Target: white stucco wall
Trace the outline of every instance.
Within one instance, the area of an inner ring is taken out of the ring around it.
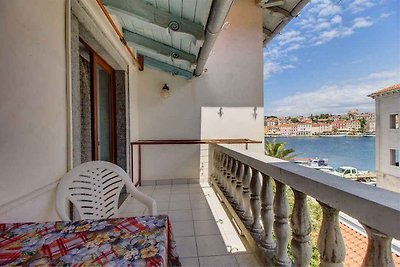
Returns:
[[[188,81],[182,78],[174,77],[169,74],[146,68],[144,72],[139,72],[139,139],[188,139],[217,138],[223,136],[227,138],[237,138],[236,134],[226,128],[221,128],[217,131],[202,131],[202,123],[205,119],[202,115],[202,107],[236,107],[252,109],[256,106],[260,117],[263,117],[263,67],[262,44],[262,13],[253,0],[242,0],[234,2],[227,19],[228,23],[221,32],[206,65],[207,71],[201,76]],[[143,146],[142,151],[142,180],[154,180],[188,178],[199,178],[200,146],[196,145],[166,145],[162,146]],[[259,140],[263,140],[263,124],[259,122],[259,128],[244,127],[232,120],[232,128],[237,127],[243,137],[255,137]],[[167,99],[162,99],[159,94],[164,83],[169,85],[171,96]],[[237,115],[238,122],[248,117],[250,121],[255,119],[245,112]]]
[[[376,163],[378,173],[377,182],[377,186],[390,190],[400,192],[400,167],[390,165],[390,149],[400,149],[400,129],[390,129],[390,114],[400,114],[400,93],[384,96],[376,97],[376,156],[377,154]]]
[[[0,56],[1,60],[0,69],[0,171],[0,212],[0,221],[5,221],[10,217],[5,213],[7,204],[15,204],[17,199],[28,197],[32,191],[48,186],[54,190],[54,183],[65,173],[67,164],[66,151],[66,90],[65,43],[65,25],[64,18],[65,10],[64,1],[43,0],[35,1],[15,0],[15,1],[0,1]],[[54,208],[43,205],[39,208],[39,203],[28,198],[25,202],[24,214],[15,215],[14,219],[30,220],[40,217],[55,218]],[[55,203],[51,190],[42,194],[48,195],[45,201]]]
[[[14,0],[0,2],[0,57],[2,61],[0,65],[0,184],[0,222],[33,221],[59,220],[55,207],[55,193],[58,180],[67,172],[68,141],[66,59],[67,55],[66,44],[66,1],[43,0],[37,1]],[[104,49],[120,66],[112,66],[119,70],[129,68],[130,105],[132,117],[131,124],[131,138],[138,137],[137,72],[128,53],[116,36],[114,31],[95,1],[83,2],[79,6],[77,1],[71,0],[80,20],[100,42]]]

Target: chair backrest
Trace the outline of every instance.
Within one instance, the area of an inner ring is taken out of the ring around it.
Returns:
[[[79,165],[71,170],[61,178],[57,188],[56,204],[57,210],[62,220],[71,220],[69,213],[69,201],[73,204],[77,211],[81,219],[104,219],[114,217],[118,217],[118,202],[121,191],[124,185],[131,182],[130,178],[126,172],[118,166],[109,162],[99,161],[93,161]]]

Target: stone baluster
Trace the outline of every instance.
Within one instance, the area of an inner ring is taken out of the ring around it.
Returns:
[[[242,189],[242,181],[245,174],[245,169],[244,164],[243,164],[240,162],[238,162],[238,169],[236,175],[236,191],[235,193],[237,201],[236,210],[240,217],[242,217],[244,213],[244,207],[243,209],[244,203],[244,201]]]
[[[217,169],[218,160],[218,156],[219,156],[217,151],[214,150],[212,156],[212,168],[211,172],[210,179],[211,180],[216,182],[217,178],[217,173],[218,167]]]
[[[231,157],[230,156],[229,164],[227,172],[227,180],[226,178],[227,185],[226,196],[230,203],[232,196],[231,198],[231,193],[232,189],[231,182],[232,169],[234,164],[234,159]]]
[[[368,226],[363,224],[368,236],[368,244],[366,254],[363,261],[362,265],[363,267],[372,266],[395,266],[392,255],[391,246],[392,238],[383,233]]]
[[[343,266],[343,262],[345,257],[345,246],[343,238],[341,232],[339,222],[339,211],[321,202],[320,203],[323,213],[323,218],[319,234],[317,243],[320,256],[320,266],[328,266],[330,267]]]
[[[236,199],[236,179],[238,168],[238,161],[235,159],[233,159],[233,165],[231,170],[230,179],[231,184],[230,187],[230,195],[231,199],[230,200],[232,207],[236,209],[236,207],[238,203]]]
[[[273,260],[277,265],[282,266],[291,266],[291,261],[288,255],[287,247],[289,242],[290,233],[289,218],[289,205],[286,193],[286,185],[280,182],[275,180],[276,187],[276,191],[273,203],[273,209],[275,216],[275,220],[273,225],[274,231],[276,238],[276,248]]]
[[[252,176],[250,186],[250,191],[251,193],[250,198],[251,210],[253,215],[252,218],[252,224],[250,230],[253,236],[257,240],[259,240],[261,236],[263,230],[260,221],[261,205],[260,201],[261,181],[260,173],[259,171],[254,169],[252,172]]]
[[[250,192],[249,188],[252,175],[252,171],[250,167],[246,165],[245,170],[245,174],[243,180],[242,194],[243,198],[243,204],[244,212],[242,218],[245,225],[249,227],[251,225],[252,219],[252,215],[250,209]]]
[[[291,243],[292,252],[294,259],[294,266],[309,266],[312,254],[311,233],[311,221],[308,209],[307,200],[307,196],[303,193],[293,189],[294,195],[294,205],[291,219],[292,233],[293,237]]]
[[[220,189],[222,190],[222,179],[223,171],[225,160],[225,154],[224,154],[221,152],[219,159],[217,181],[217,183]]]
[[[227,185],[226,180],[227,172],[229,165],[230,160],[228,155],[225,154],[225,160],[224,165],[222,170],[221,181],[222,188],[221,189],[224,195],[227,189]]]
[[[229,201],[230,197],[231,186],[230,180],[230,176],[231,170],[233,163],[233,158],[228,156],[228,162],[225,174],[225,191],[225,195],[228,199]]]
[[[271,183],[271,179],[268,175],[262,174],[263,182],[262,181],[261,200],[261,218],[264,230],[264,235],[261,241],[261,247],[268,251],[271,251],[275,249],[275,243],[273,237],[272,231],[274,218],[272,204],[273,206],[273,192]]]

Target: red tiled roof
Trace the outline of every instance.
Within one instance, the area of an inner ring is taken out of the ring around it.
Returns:
[[[400,84],[394,84],[396,85],[392,85],[392,86],[381,89],[367,96],[371,97],[375,97],[381,95],[386,94],[391,92],[400,91]]]
[[[358,266],[362,266],[361,265],[366,253],[368,241],[367,237],[357,232],[351,228],[341,223],[340,226],[346,249],[346,255],[344,263],[346,267]],[[393,253],[393,259],[396,266],[400,266],[400,257]]]

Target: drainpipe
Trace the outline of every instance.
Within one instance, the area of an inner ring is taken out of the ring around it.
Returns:
[[[204,67],[211,51],[218,36],[219,32],[220,32],[233,2],[233,0],[214,0],[212,6],[206,28],[205,37],[205,41],[202,48],[200,50],[197,62],[197,66],[194,72],[194,76],[199,76],[203,73]]]
[[[290,13],[290,17],[284,19],[263,42],[264,47],[278,34],[282,31],[282,30],[294,17],[298,16],[298,15],[303,8],[307,5],[310,0],[302,0],[296,5]]]

